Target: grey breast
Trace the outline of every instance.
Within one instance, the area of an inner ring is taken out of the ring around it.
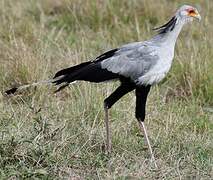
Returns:
[[[135,81],[140,77],[147,73],[156,63],[159,58],[157,54],[156,48],[149,42],[136,42],[134,43],[127,44],[119,48],[119,49],[115,54],[115,55],[101,62],[101,67],[110,71],[114,73],[117,73],[123,76],[128,77]]]

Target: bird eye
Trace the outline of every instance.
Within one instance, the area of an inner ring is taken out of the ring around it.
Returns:
[[[189,10],[188,11],[189,14],[194,14],[195,12],[195,10],[191,9]]]

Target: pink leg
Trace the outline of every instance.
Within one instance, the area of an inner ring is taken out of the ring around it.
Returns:
[[[111,134],[109,122],[108,115],[108,108],[106,107],[104,107],[105,113],[105,119],[106,133],[106,143],[107,153],[108,155],[111,154],[112,149],[111,138]]]
[[[150,144],[150,143],[147,133],[144,123],[144,122],[139,120],[139,125],[141,130],[144,135],[147,142],[148,146],[151,156],[151,162],[153,162],[155,167],[156,169],[157,167],[157,166],[154,156],[151,145]]]

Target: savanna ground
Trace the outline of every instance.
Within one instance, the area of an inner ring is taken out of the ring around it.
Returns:
[[[113,152],[111,157],[105,155],[104,150],[105,133],[103,111],[103,101],[116,87],[118,83],[91,84],[83,82],[73,85],[58,94],[53,94],[54,87],[44,86],[29,89],[13,97],[0,96],[0,179],[211,179],[213,175],[213,70],[213,0],[187,0],[188,4],[196,5],[200,11],[203,19],[201,23],[194,22],[184,28],[178,40],[173,67],[167,77],[160,85],[153,87],[149,96],[146,123],[159,168],[155,169],[149,161],[150,157],[144,139],[139,130],[137,122],[134,116],[135,98],[133,93],[128,94],[113,107],[110,112],[110,117],[113,134]],[[187,1],[169,0],[57,0],[0,0],[0,88],[2,92],[9,87],[50,78],[58,70],[93,58],[105,51],[128,42],[145,40],[154,35],[152,28],[163,23],[169,19],[176,9]]]

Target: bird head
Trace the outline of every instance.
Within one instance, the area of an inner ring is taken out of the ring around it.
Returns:
[[[159,27],[153,29],[153,30],[158,31],[159,34],[164,34],[168,32],[173,30],[177,24],[184,24],[188,22],[193,21],[193,19],[198,19],[200,22],[201,18],[201,17],[196,8],[193,7],[188,5],[183,5],[178,9],[173,17],[165,24]]]
[[[190,22],[194,20],[194,19],[198,19],[200,22],[201,18],[201,17],[196,8],[189,5],[184,5],[182,6],[178,9],[176,13],[176,17],[177,17],[186,22]]]

